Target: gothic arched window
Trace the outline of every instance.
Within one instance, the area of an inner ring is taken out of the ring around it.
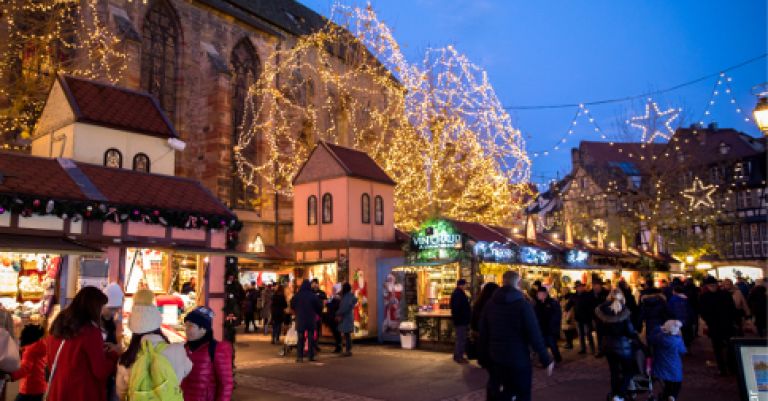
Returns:
[[[232,176],[231,206],[235,208],[252,208],[260,213],[255,200],[259,198],[261,187],[261,180],[256,176],[252,186],[246,185],[238,174],[237,166],[234,160],[234,145],[238,145],[240,133],[248,129],[247,125],[253,116],[245,115],[246,111],[245,105],[249,88],[258,78],[260,70],[260,63],[254,47],[248,38],[242,38],[232,50],[231,60],[233,89],[232,94],[232,150]],[[258,138],[254,138],[249,141],[247,146],[241,150],[241,155],[256,165],[260,165],[258,150],[259,142]]]
[[[307,207],[307,225],[317,225],[317,197],[313,195],[308,198]]]
[[[110,148],[105,152],[104,157],[104,166],[108,167],[117,168],[122,168],[122,155],[120,151],[114,148]]]
[[[139,153],[134,156],[133,161],[133,170],[143,172],[150,173],[150,159],[145,153]]]
[[[148,10],[143,23],[142,32],[141,87],[156,97],[164,111],[170,116],[172,121],[176,110],[176,89],[178,69],[178,59],[181,31],[175,11],[167,0],[155,0]]]

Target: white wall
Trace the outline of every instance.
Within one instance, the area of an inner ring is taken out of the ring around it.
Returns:
[[[175,153],[168,145],[166,139],[119,130],[83,123],[75,123],[74,154],[72,158],[77,161],[100,165],[104,164],[104,155],[107,149],[114,148],[118,149],[123,157],[122,168],[127,169],[132,169],[134,156],[139,153],[143,153],[149,156],[151,173],[159,174],[174,175]]]

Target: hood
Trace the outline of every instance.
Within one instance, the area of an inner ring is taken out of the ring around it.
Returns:
[[[520,301],[525,301],[525,298],[522,292],[510,286],[505,286],[495,291],[492,297],[492,302],[499,304],[509,304]]]
[[[655,293],[651,294],[641,295],[640,300],[641,302],[648,303],[666,303],[666,297],[661,293]]]
[[[621,311],[618,314],[613,312],[610,308],[610,302],[606,302],[599,306],[595,309],[595,313],[597,318],[606,323],[615,323],[620,322],[629,318],[630,312],[626,306],[623,306]]]
[[[304,280],[301,285],[299,291],[302,292],[306,292],[304,291],[311,292],[311,284],[309,280]]]

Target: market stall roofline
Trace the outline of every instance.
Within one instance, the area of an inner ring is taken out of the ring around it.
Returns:
[[[49,253],[81,255],[90,254],[99,254],[104,252],[100,248],[76,241],[64,236],[35,236],[37,235],[0,234],[0,251],[8,252],[31,253]]]

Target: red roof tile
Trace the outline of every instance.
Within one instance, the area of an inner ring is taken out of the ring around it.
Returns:
[[[333,155],[349,176],[366,179],[386,184],[392,185],[396,184],[386,173],[368,154],[357,150],[336,145],[322,141],[318,144],[327,148],[329,152]]]
[[[198,182],[190,179],[156,174],[143,173],[130,170],[109,168],[83,163],[76,164],[80,168],[102,194],[107,198],[108,202],[149,208],[224,215],[232,214],[217,198]]]
[[[81,188],[62,167],[58,160],[17,154],[0,152],[0,193],[33,196],[64,200],[87,201],[102,201],[112,204],[194,213],[227,216],[234,216],[215,196],[198,182],[190,179],[156,174],[141,173],[130,170],[117,169],[76,162],[77,167],[105,199],[98,199],[86,196],[87,186]]]
[[[63,75],[59,75],[58,80],[62,86],[74,111],[77,121],[90,123],[118,129],[128,130],[162,138],[174,138],[178,136],[169,120],[154,97],[147,93],[127,89],[108,84]]]
[[[68,200],[84,201],[88,200],[77,185],[61,167],[55,159],[48,159],[13,153],[0,153],[0,193],[47,197]]]

